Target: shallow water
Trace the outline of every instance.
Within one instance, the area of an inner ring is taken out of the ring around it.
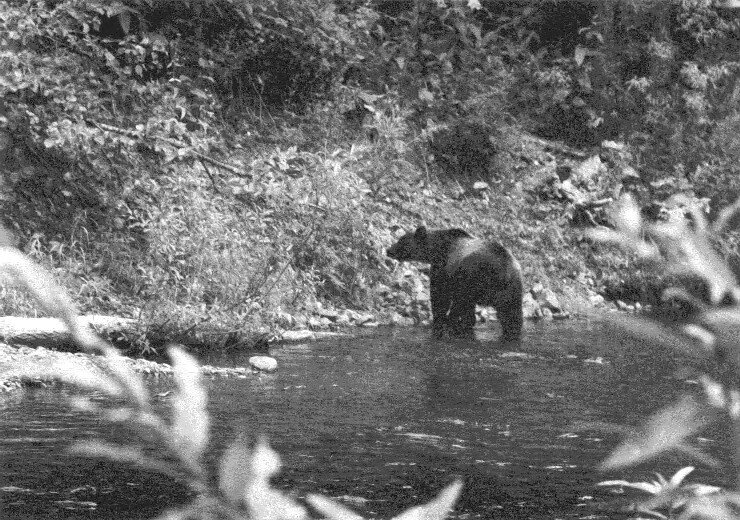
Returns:
[[[341,499],[366,517],[389,517],[429,499],[457,475],[465,479],[464,491],[453,518],[616,518],[621,498],[593,484],[607,478],[645,479],[654,469],[670,475],[689,461],[667,457],[645,467],[604,476],[593,469],[619,441],[616,435],[595,427],[576,429],[577,422],[635,424],[692,387],[677,369],[685,363],[675,352],[644,346],[620,331],[599,322],[571,321],[527,325],[522,345],[513,349],[497,343],[498,328],[480,327],[474,340],[433,340],[428,329],[383,329],[355,337],[273,348],[280,367],[277,373],[244,379],[214,379],[209,382],[214,436],[208,456],[214,460],[234,436],[265,434],[281,456],[285,467],[275,485],[302,496],[312,491]],[[29,391],[0,404],[0,496],[5,518],[148,518],[185,498],[185,488],[167,478],[119,464],[72,457],[63,452],[69,441],[87,438],[124,439],[133,435],[122,429],[110,430],[89,415],[71,411],[64,404],[66,391]],[[722,456],[719,440],[704,432],[703,448]],[[232,357],[206,359],[210,364],[245,365],[247,360]]]

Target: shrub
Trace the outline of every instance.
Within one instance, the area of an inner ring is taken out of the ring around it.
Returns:
[[[687,303],[694,311],[691,322],[682,323],[679,330],[673,330],[661,324],[644,319],[633,319],[623,323],[627,330],[647,343],[668,346],[709,361],[698,376],[699,386],[698,392],[664,408],[651,417],[641,429],[632,431],[601,465],[601,469],[612,470],[645,462],[668,450],[679,450],[716,467],[713,459],[690,444],[688,440],[715,421],[730,426],[729,441],[731,453],[737,454],[740,444],[737,407],[739,370],[737,329],[740,324],[740,289],[730,269],[713,250],[710,238],[723,230],[740,207],[740,201],[723,211],[711,226],[699,208],[689,206],[690,220],[680,219],[654,224],[644,222],[636,205],[629,197],[622,200],[617,212],[616,229],[591,232],[594,238],[617,243],[634,251],[640,256],[661,266],[669,273],[700,278],[706,285],[706,301],[700,300],[681,287],[667,290],[663,297],[677,298]],[[740,483],[736,473],[729,475],[728,481],[733,482],[733,491],[702,484],[684,484],[684,479],[694,468],[688,465],[669,479],[660,476],[653,482],[604,481],[601,485],[634,488],[650,494],[648,498],[637,502],[637,511],[661,518],[735,518],[737,510],[737,488]],[[733,460],[734,471],[737,472],[737,460]]]

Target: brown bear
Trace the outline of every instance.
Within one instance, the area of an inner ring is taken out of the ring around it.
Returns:
[[[522,281],[520,265],[509,250],[497,242],[478,239],[460,229],[429,230],[421,225],[415,232],[406,234],[387,250],[387,256],[398,261],[416,261],[431,264],[430,275],[430,292],[434,331],[446,330],[457,333],[470,333],[475,323],[475,306],[478,304],[495,307],[505,340],[519,339],[523,325],[522,302]]]

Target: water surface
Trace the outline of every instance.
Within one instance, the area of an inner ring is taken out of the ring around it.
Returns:
[[[389,517],[430,498],[458,475],[466,484],[453,518],[617,518],[620,498],[593,484],[606,478],[646,478],[656,469],[670,475],[688,461],[672,457],[620,474],[602,475],[593,469],[619,441],[616,435],[595,427],[576,429],[576,422],[636,424],[690,388],[678,369],[684,361],[674,352],[643,345],[614,328],[598,322],[574,321],[527,325],[521,347],[497,344],[498,328],[480,327],[474,340],[433,340],[428,329],[382,329],[355,337],[277,347],[272,350],[280,365],[277,373],[240,379],[212,379],[209,386],[214,437],[208,455],[214,462],[231,438],[264,434],[283,459],[284,470],[275,485],[301,496],[313,491],[341,499],[366,517]],[[26,392],[0,404],[0,498],[7,518],[148,518],[186,498],[186,488],[170,479],[123,465],[72,457],[63,452],[70,441],[84,438],[127,439],[133,435],[122,428],[110,429],[88,414],[68,410],[63,390]],[[245,358],[208,358],[210,364],[246,365]],[[710,437],[702,447],[716,452],[722,448]]]

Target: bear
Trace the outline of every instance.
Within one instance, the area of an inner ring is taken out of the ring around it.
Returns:
[[[413,232],[407,233],[386,251],[387,256],[398,261],[416,261],[430,264],[430,291],[433,329],[437,332],[447,331],[454,333],[471,334],[476,321],[475,310],[476,304],[495,307],[505,340],[516,340],[520,339],[523,323],[522,300],[523,285],[520,265],[511,252],[498,242],[476,238],[460,228],[429,230],[424,226],[420,226]]]

